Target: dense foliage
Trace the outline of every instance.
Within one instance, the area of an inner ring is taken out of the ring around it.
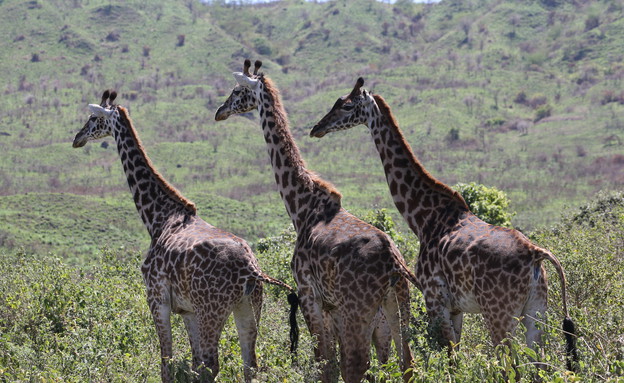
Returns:
[[[91,267],[71,267],[55,256],[15,252],[2,254],[0,260],[0,341],[0,381],[47,381],[80,382],[87,381],[154,382],[159,380],[158,343],[144,296],[144,289],[139,271],[140,255],[105,249]],[[556,277],[551,277],[549,299],[550,311],[543,319],[545,342],[543,361],[549,365],[545,370],[537,370],[530,361],[537,355],[524,344],[520,333],[510,342],[511,347],[496,357],[479,316],[466,316],[462,343],[451,364],[445,351],[438,348],[427,336],[423,301],[418,291],[413,290],[412,349],[416,358],[413,368],[414,382],[473,381],[500,382],[503,374],[530,383],[537,374],[546,382],[616,382],[624,376],[624,275],[624,194],[605,195],[565,217],[554,227],[534,233],[531,239],[554,252],[561,260],[567,272],[571,314],[578,327],[581,359],[580,371],[577,376],[565,371],[563,336],[560,331],[562,315],[559,283]],[[312,343],[300,317],[302,340],[294,366],[288,353],[288,307],[283,290],[271,286],[266,289],[258,346],[260,368],[258,379],[269,382],[309,382],[316,370],[311,351]],[[292,230],[286,230],[282,235],[260,241],[256,252],[264,271],[292,283],[289,267],[294,238]],[[230,319],[221,340],[221,381],[242,381],[242,366],[234,323]],[[191,380],[189,347],[180,318],[174,315],[175,353],[173,366],[180,382]],[[398,382],[400,375],[395,354],[388,365],[381,366],[373,356],[370,372],[373,382]],[[393,235],[402,237],[409,246],[416,246],[411,234],[394,231],[392,220],[377,210],[369,214],[373,222],[383,222]]]
[[[509,211],[510,201],[505,192],[501,191],[494,187],[489,187],[473,182],[466,184],[461,182],[452,187],[460,193],[470,208],[472,212],[484,221],[491,224],[504,227],[512,227],[511,220],[515,214]]]
[[[96,256],[103,242],[113,249],[140,251],[147,246],[146,234],[131,204],[115,147],[109,138],[80,149],[71,148],[71,139],[85,122],[88,103],[97,102],[103,89],[116,88],[119,102],[128,108],[150,157],[161,172],[199,207],[202,218],[253,242],[277,234],[289,223],[275,189],[264,142],[254,112],[216,126],[213,114],[234,84],[230,72],[240,70],[244,58],[264,60],[264,70],[280,88],[296,139],[310,168],[335,184],[345,196],[344,203],[351,212],[385,208],[396,218],[377,153],[365,128],[339,132],[324,140],[308,138],[308,129],[363,75],[368,88],[386,98],[411,147],[429,172],[447,184],[476,182],[506,191],[512,201],[513,225],[528,230],[554,223],[563,206],[580,206],[598,191],[622,188],[622,145],[624,102],[621,89],[624,30],[623,6],[620,0],[590,1],[446,1],[428,5],[399,0],[393,4],[370,0],[314,2],[292,0],[247,6],[247,1],[203,3],[196,0],[87,0],[5,0],[0,2],[0,108],[0,219],[13,225],[0,225],[0,246],[10,251],[53,252],[77,265]],[[402,219],[396,225],[405,231]]]

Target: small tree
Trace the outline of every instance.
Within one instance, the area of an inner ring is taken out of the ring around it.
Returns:
[[[472,212],[485,222],[495,225],[505,227],[512,227],[511,220],[516,213],[509,211],[509,207],[510,201],[505,192],[499,190],[494,187],[489,187],[473,182],[467,184],[463,183],[456,184],[453,188],[461,194],[470,208]]]

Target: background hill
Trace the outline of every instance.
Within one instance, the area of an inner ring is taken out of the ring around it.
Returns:
[[[599,190],[621,189],[624,179],[623,130],[624,23],[622,1],[446,1],[429,5],[400,1],[393,5],[364,0],[317,3],[290,1],[245,6],[193,1],[7,0],[0,2],[0,91],[0,247],[50,251],[79,259],[97,253],[100,247],[146,249],[147,236],[131,203],[115,147],[109,138],[76,151],[69,144],[86,119],[88,103],[97,102],[104,88],[115,88],[121,93],[118,102],[128,107],[150,156],[158,169],[198,206],[202,217],[251,241],[278,233],[289,224],[276,190],[255,113],[216,125],[212,115],[234,84],[230,72],[240,70],[244,58],[262,59],[265,73],[280,87],[295,136],[310,167],[343,191],[345,208],[358,213],[385,206],[394,214],[380,162],[365,128],[338,133],[322,140],[308,138],[309,128],[329,109],[337,97],[349,91],[358,75],[366,78],[366,87],[386,97],[416,154],[430,172],[448,184],[474,181],[506,191],[511,199],[515,226],[529,230],[555,222],[563,208],[580,205]]]

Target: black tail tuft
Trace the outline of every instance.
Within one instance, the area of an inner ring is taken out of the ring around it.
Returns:
[[[299,300],[297,295],[294,291],[288,295],[288,302],[290,305],[290,312],[289,317],[290,327],[290,339],[291,343],[290,352],[293,354],[297,351],[299,336],[299,332],[296,315],[299,305]]]
[[[569,317],[564,319],[563,324],[563,330],[565,335],[566,343],[567,367],[568,370],[575,372],[578,370],[578,364],[579,360],[578,355],[576,344],[576,340],[577,336],[576,333],[575,326],[572,320]]]

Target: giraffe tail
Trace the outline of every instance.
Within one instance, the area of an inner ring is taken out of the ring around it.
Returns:
[[[420,290],[421,288],[416,276],[409,268],[405,263],[405,262],[401,256],[399,259],[400,268],[398,273],[401,277],[405,278],[409,281]]]
[[[296,290],[287,284],[274,278],[262,273],[260,279],[265,282],[288,289],[290,292],[287,297],[288,302],[290,306],[289,318],[290,328],[290,351],[293,355],[293,361],[298,346],[299,336],[299,328],[297,322],[297,318],[296,314],[299,307],[299,299],[297,295]]]
[[[290,351],[292,355],[293,361],[295,360],[296,351],[298,346],[299,336],[299,331],[296,314],[299,306],[299,298],[295,292],[291,292],[288,296],[288,301],[290,305],[289,321],[290,325],[290,343],[291,341]]]
[[[296,290],[289,285],[279,280],[269,276],[263,273],[261,273],[258,279],[262,281],[267,283],[285,288],[291,291],[291,292]]]
[[[551,253],[547,251],[544,251],[544,258],[550,261],[555,268],[560,278],[564,313],[565,317],[563,321],[563,326],[562,326],[566,341],[566,359],[567,369],[574,372],[578,371],[578,364],[579,360],[576,342],[577,336],[574,323],[570,317],[567,305],[567,299],[566,280],[563,268],[559,260]]]

